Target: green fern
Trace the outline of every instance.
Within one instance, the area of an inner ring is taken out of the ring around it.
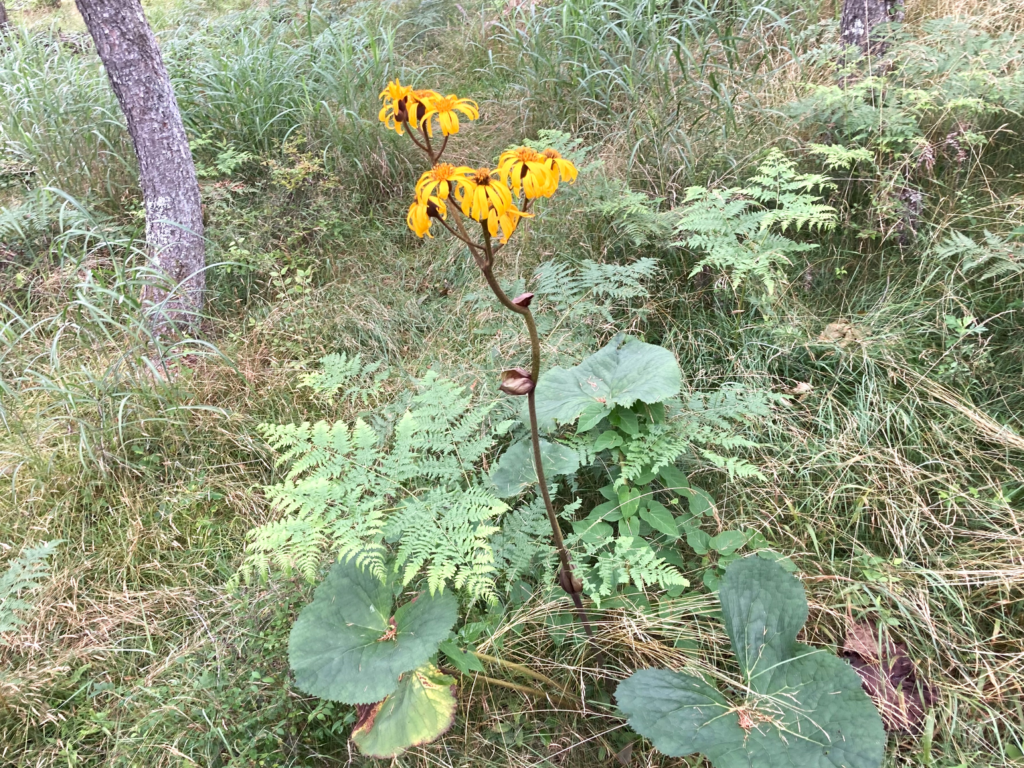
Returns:
[[[31,608],[31,603],[24,599],[25,595],[39,588],[42,582],[49,575],[49,559],[61,541],[55,540],[25,549],[21,554],[11,560],[7,568],[0,576],[0,633],[6,633],[17,629],[25,623],[19,614]]]
[[[495,559],[490,539],[500,529],[492,524],[508,507],[481,487],[471,487],[464,491],[432,490],[402,503],[385,528],[385,538],[397,542],[396,567],[403,568],[403,581],[408,584],[425,566],[430,593],[442,591],[449,581],[458,589],[465,589],[473,596],[493,600],[496,596],[494,591]]]
[[[689,583],[676,567],[668,563],[656,553],[646,541],[638,537],[620,536],[614,540],[614,546],[597,553],[596,561],[592,567],[580,570],[586,592],[597,602],[614,594],[618,587],[631,583],[641,590],[658,584],[663,590],[675,586],[687,587]]]
[[[1024,247],[1018,244],[1011,243],[985,230],[984,242],[980,244],[961,232],[953,232],[933,250],[933,256],[941,261],[959,260],[959,270],[970,279],[992,280],[1024,272]]]
[[[614,308],[628,306],[631,300],[644,299],[648,294],[646,283],[656,276],[660,268],[658,261],[652,258],[641,258],[629,264],[604,264],[586,259],[575,266],[562,261],[543,262],[537,269],[532,284],[533,292],[573,323],[584,322],[593,317],[612,323]]]
[[[359,401],[365,404],[376,398],[380,393],[382,385],[388,376],[387,370],[382,370],[382,361],[364,364],[360,353],[350,357],[345,353],[328,355],[320,359],[320,370],[305,375],[302,380],[303,385],[329,397],[335,397],[342,389],[341,398],[352,402]]]
[[[278,463],[289,467],[283,481],[265,491],[280,520],[252,531],[240,577],[266,576],[271,568],[300,573],[311,581],[327,555],[356,562],[383,578],[388,566],[388,544],[393,544],[406,584],[424,567],[431,590],[440,590],[447,582],[477,598],[493,599],[496,573],[490,539],[506,506],[481,488],[477,467],[507,424],[489,425],[492,406],[476,407],[466,389],[429,373],[390,436],[377,431],[362,420],[347,424],[264,425],[261,429],[269,444],[279,452]]]
[[[828,179],[822,175],[797,173],[794,164],[778,150],[772,150],[745,187],[717,190],[694,187],[687,191],[684,207],[676,212],[676,231],[682,238],[673,245],[694,249],[699,255],[690,277],[708,269],[727,277],[735,291],[756,290],[770,296],[784,279],[784,268],[790,264],[791,256],[817,248],[815,244],[797,242],[782,235],[788,230],[824,231],[835,227],[836,216],[833,208],[821,202],[811,190],[828,186]]]

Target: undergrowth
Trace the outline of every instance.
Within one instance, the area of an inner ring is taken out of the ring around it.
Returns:
[[[349,708],[305,697],[289,685],[287,631],[329,559],[321,549],[279,559],[266,580],[239,578],[242,565],[265,571],[252,530],[281,531],[288,479],[259,425],[362,424],[372,460],[395,463],[399,426],[425,382],[440,382],[475,415],[466,467],[446,455],[438,494],[477,480],[516,433],[490,429],[518,416],[495,399],[493,380],[527,343],[519,324],[494,309],[464,253],[442,238],[421,243],[404,231],[401,195],[415,180],[407,154],[375,127],[381,84],[397,75],[476,93],[490,119],[463,131],[466,156],[493,157],[521,138],[554,143],[581,168],[581,178],[500,255],[502,284],[534,292],[545,361],[568,368],[623,331],[673,350],[683,373],[681,402],[712,411],[734,392],[757,398],[759,414],[729,419],[734,451],[754,473],[729,472],[730,450],[688,451],[677,462],[709,500],[701,530],[708,539],[731,531],[786,556],[801,573],[811,606],[804,641],[841,650],[850,618],[872,622],[901,643],[938,695],[923,733],[889,734],[887,766],[1016,766],[1024,751],[1024,528],[1024,245],[1020,160],[1021,12],[1010,4],[971,5],[981,16],[940,20],[950,3],[908,3],[908,24],[896,30],[887,65],[838,61],[832,4],[667,2],[464,3],[405,0],[385,3],[281,3],[249,8],[161,8],[158,31],[200,166],[209,227],[210,289],[202,333],[154,362],[137,295],[147,273],[140,246],[141,212],[124,124],[96,59],[40,22],[7,35],[0,68],[0,534],[2,567],[49,541],[61,540],[0,643],[0,756],[11,765],[340,765],[356,759],[345,741],[356,715]],[[495,600],[479,600],[458,641],[570,685],[609,686],[644,665],[716,670],[731,663],[713,589],[729,549],[689,552],[681,567],[691,586],[675,596],[629,588],[593,614],[607,663],[595,669],[565,599],[520,574],[546,556],[514,545],[542,534],[540,508],[521,507],[492,544],[495,567],[512,575],[486,580]],[[404,765],[590,765],[614,759],[669,766],[606,708],[595,714],[479,682],[462,675],[456,725],[436,743],[407,752]],[[772,245],[780,257],[743,287],[733,266]],[[695,215],[729,209],[732,223],[696,237]],[[814,227],[783,226],[792,193]],[[427,539],[405,561],[430,571]],[[277,441],[309,437],[298,427],[278,427]],[[599,486],[582,486],[581,498],[600,504]],[[757,173],[766,161],[790,175]]]

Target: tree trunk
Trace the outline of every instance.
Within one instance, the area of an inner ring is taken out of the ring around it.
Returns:
[[[0,33],[7,27],[9,23],[6,9],[3,0],[0,0]]]
[[[880,55],[885,52],[885,44],[871,41],[871,33],[877,25],[887,22],[902,21],[904,16],[902,0],[845,0],[842,11],[840,31],[841,42],[847,46],[857,45],[864,54]]]
[[[205,255],[200,193],[194,163],[174,92],[154,35],[146,19],[139,0],[76,0],[79,10],[94,41],[126,120],[136,153],[146,218],[146,235],[149,258],[155,273],[142,294],[154,335],[161,336],[171,330],[188,331],[198,326],[205,282]]]

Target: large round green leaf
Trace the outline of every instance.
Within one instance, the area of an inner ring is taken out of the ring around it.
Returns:
[[[606,346],[571,370],[557,367],[544,373],[539,379],[535,392],[536,409],[541,429],[552,430],[556,425],[574,422],[589,406],[606,409],[609,414],[614,406],[630,407],[638,401],[656,403],[677,395],[681,387],[681,374],[678,363],[670,350],[619,334]]]
[[[506,498],[518,495],[534,486],[538,481],[534,460],[532,442],[529,438],[515,443],[506,450],[499,459],[491,474],[491,481],[499,498]],[[549,482],[556,476],[572,474],[579,468],[580,460],[578,451],[562,444],[541,439],[540,443],[542,460],[546,478]]]
[[[423,595],[392,613],[392,588],[350,561],[336,564],[315,593],[313,601],[302,610],[292,629],[289,641],[289,660],[298,688],[312,695],[349,704],[366,704],[380,701],[396,690],[400,676],[426,663],[449,633],[457,617],[457,602],[450,593]]]
[[[630,725],[665,754],[678,757],[701,752],[718,768],[879,768],[884,755],[885,735],[877,710],[862,689],[860,678],[843,659],[796,642],[796,636],[807,618],[807,603],[801,583],[776,563],[754,556],[735,561],[728,567],[720,592],[726,625],[746,683],[732,701],[700,678],[668,670],[641,670],[622,683],[615,693],[619,707],[629,718]]]
[[[432,741],[445,732],[453,722],[456,700],[452,692],[453,678],[444,675],[431,665],[427,665],[403,676],[395,692],[366,712],[352,732],[352,738],[362,754],[370,757],[387,758],[395,757],[411,747]]]

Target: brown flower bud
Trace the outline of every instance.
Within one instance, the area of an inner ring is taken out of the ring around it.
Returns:
[[[512,303],[517,306],[524,307],[529,307],[534,295],[533,293],[523,293],[512,300]]]
[[[526,395],[533,391],[535,384],[528,370],[523,368],[514,368],[502,372],[502,383],[499,387],[501,391],[511,395],[518,396]]]

